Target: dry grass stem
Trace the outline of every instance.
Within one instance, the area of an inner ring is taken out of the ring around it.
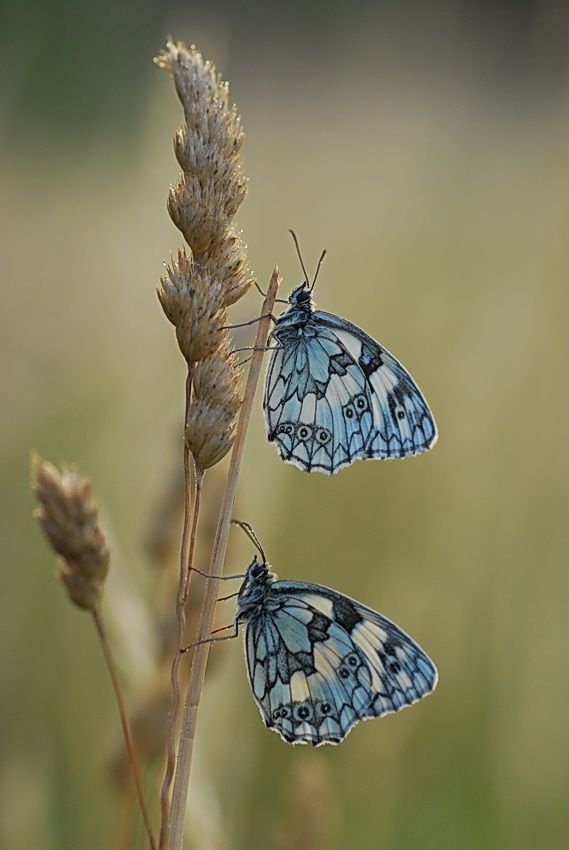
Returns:
[[[188,364],[184,431],[185,508],[177,602],[178,646],[171,668],[172,703],[167,725],[167,766],[161,793],[162,820],[160,846],[164,847],[168,833],[168,797],[174,761],[174,732],[179,700],[179,666],[186,626],[185,606],[187,601],[200,504],[201,487],[205,471],[219,462],[231,448],[240,404],[239,391],[240,372],[228,339],[226,309],[243,295],[251,284],[244,249],[232,220],[246,194],[247,184],[243,174],[240,150],[244,137],[236,107],[229,105],[227,84],[222,82],[214,67],[193,48],[169,41],[165,51],[155,60],[173,79],[184,110],[185,125],[175,134],[174,151],[182,173],[168,195],[168,208],[171,218],[182,233],[191,253],[180,249],[167,267],[158,289],[158,297],[168,319],[174,326],[179,347]],[[196,496],[190,523],[191,497],[190,453],[193,459],[196,475]]]
[[[126,746],[133,774],[137,797],[139,801],[144,822],[148,841],[151,850],[155,850],[156,846],[149,817],[144,800],[140,771],[129,723],[116,666],[108,642],[103,624],[98,610],[94,609],[92,613],[115,694]]]
[[[168,836],[169,822],[169,792],[174,773],[175,753],[175,725],[178,714],[180,699],[179,671],[185,642],[186,626],[186,605],[188,600],[190,571],[193,563],[201,503],[201,495],[205,471],[196,467],[195,491],[190,523],[190,480],[189,448],[186,443],[184,451],[184,462],[186,486],[185,490],[184,523],[180,559],[180,574],[176,605],[176,611],[178,626],[177,644],[172,663],[170,676],[172,697],[166,728],[166,767],[160,795],[161,816],[160,847],[164,846]]]
[[[58,470],[55,466],[34,455],[31,462],[32,489],[40,504],[34,515],[42,527],[51,546],[61,557],[58,567],[58,576],[65,585],[74,604],[91,612],[114,690],[137,795],[143,818],[150,848],[154,850],[155,844],[143,795],[140,773],[116,666],[108,642],[99,609],[104,583],[108,572],[110,556],[105,534],[99,522],[98,509],[92,498],[90,481],[80,476],[75,469]]]
[[[221,576],[235,500],[242,454],[256,387],[260,373],[263,351],[270,325],[270,315],[273,309],[279,282],[278,271],[275,267],[260,314],[262,318],[259,323],[248,375],[234,443],[223,501],[212,551],[209,573],[213,576]],[[173,789],[168,840],[166,847],[170,850],[181,850],[196,722],[209,650],[209,643],[205,642],[195,647],[187,691],[181,730],[175,779]],[[218,590],[218,578],[211,578],[207,580],[197,641],[207,641],[211,633]]]

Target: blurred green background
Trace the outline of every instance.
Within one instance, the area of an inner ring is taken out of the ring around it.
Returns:
[[[276,262],[284,275],[283,295],[301,278],[288,227],[298,231],[308,269],[329,249],[315,293],[320,307],[361,325],[400,358],[421,385],[437,418],[441,439],[432,453],[406,462],[360,462],[329,480],[282,464],[265,440],[259,397],[244,459],[239,514],[253,524],[279,576],[326,583],[387,614],[415,637],[439,665],[440,683],[436,693],[410,711],[358,726],[339,748],[291,748],[263,727],[248,690],[240,641],[216,646],[204,697],[193,774],[191,848],[460,850],[564,849],[569,831],[568,504],[567,332],[569,264],[568,82],[569,8],[563,0],[392,2],[127,2],[4,2],[2,8],[1,206],[1,463],[2,509],[0,845],[12,850],[143,847],[144,836],[120,843],[125,820],[106,769],[116,730],[116,712],[89,617],[71,608],[53,577],[54,562],[32,520],[27,466],[30,448],[56,462],[75,462],[92,477],[115,554],[105,608],[130,705],[136,706],[154,673],[157,638],[153,618],[154,575],[145,542],[179,459],[184,367],[154,292],[163,263],[182,241],[164,210],[167,188],[178,176],[170,141],[182,117],[171,83],[151,62],[169,34],[199,47],[229,81],[248,135],[243,154],[251,191],[238,217],[254,271],[264,284]],[[226,571],[241,572],[253,553],[246,540],[238,543]],[[243,321],[260,308],[253,291],[232,314]],[[230,601],[220,613],[220,624],[233,619]]]

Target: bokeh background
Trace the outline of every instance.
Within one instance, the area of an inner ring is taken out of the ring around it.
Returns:
[[[229,80],[247,132],[244,156],[251,191],[238,217],[254,271],[263,284],[278,262],[286,294],[301,276],[287,228],[298,231],[308,269],[329,249],[316,290],[318,305],[360,324],[401,359],[421,385],[437,418],[441,439],[432,453],[403,462],[359,462],[330,480],[282,464],[264,438],[259,398],[248,439],[238,512],[255,527],[280,577],[321,581],[362,600],[405,627],[435,659],[441,675],[437,693],[407,712],[358,726],[339,748],[291,748],[263,727],[249,692],[239,640],[214,647],[198,732],[188,848],[298,850],[488,850],[565,848],[569,829],[568,400],[567,359],[569,256],[568,83],[569,7],[561,0],[494,0],[262,2],[2,2],[1,213],[1,563],[0,626],[1,686],[0,845],[12,850],[146,847],[137,816],[108,776],[116,735],[116,711],[89,617],[70,607],[53,576],[53,560],[31,518],[28,459],[31,448],[52,460],[75,462],[92,477],[115,553],[104,611],[131,706],[142,706],[153,686],[160,635],[156,623],[156,552],[148,544],[164,517],[177,515],[164,501],[179,468],[184,369],[154,291],[163,263],[182,241],[164,210],[167,188],[178,176],[170,141],[182,117],[170,80],[151,63],[168,34],[198,46]],[[226,571],[240,572],[253,554],[246,540],[237,540]],[[259,296],[252,291],[233,314],[242,321],[258,311]],[[157,766],[144,773],[149,794],[156,794]],[[220,625],[233,619],[231,601],[220,611]]]

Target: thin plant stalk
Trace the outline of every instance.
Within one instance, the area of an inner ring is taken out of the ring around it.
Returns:
[[[90,481],[80,476],[76,469],[65,467],[61,470],[34,454],[31,459],[32,489],[39,503],[34,513],[50,545],[59,556],[57,575],[65,587],[71,602],[80,609],[91,612],[114,691],[137,796],[151,850],[155,850],[155,843],[143,795],[141,777],[118,674],[99,610],[110,561],[110,552],[105,532],[99,520],[98,509],[92,497]]]
[[[174,750],[175,724],[180,701],[179,676],[179,670],[185,642],[186,620],[185,611],[188,598],[189,586],[189,580],[193,564],[196,537],[201,501],[201,494],[205,471],[196,466],[195,495],[193,505],[189,548],[185,564],[185,569],[181,569],[180,582],[176,608],[178,619],[178,645],[173,659],[171,672],[172,702],[167,723],[167,766],[161,792],[161,808],[162,818],[160,834],[160,847],[162,847],[168,828],[169,806],[169,792],[174,772],[175,754]]]
[[[218,590],[218,579],[221,575],[226,551],[235,500],[243,448],[262,362],[263,353],[270,326],[271,316],[279,283],[278,270],[275,266],[262,308],[242,404],[217,528],[212,550],[209,572],[212,577],[206,580],[203,604],[196,641],[207,641],[212,629]],[[204,642],[195,647],[188,685],[182,722],[173,790],[166,850],[182,850],[183,834],[196,723],[209,651],[209,642]]]
[[[100,641],[103,653],[111,679],[118,707],[119,714],[132,771],[137,795],[142,814],[150,848],[155,850],[156,846],[147,810],[145,804],[139,767],[122,694],[120,683],[115,664],[107,639],[103,624],[97,609],[93,608],[91,612]]]
[[[202,485],[205,472],[196,467],[195,486],[195,496],[193,502],[193,512],[189,509],[192,503],[191,490],[191,454],[188,444],[184,441],[184,517],[180,556],[179,583],[176,604],[176,612],[178,623],[177,647],[173,658],[170,677],[172,692],[172,698],[166,726],[166,768],[160,796],[161,824],[159,846],[163,846],[168,827],[169,805],[169,792],[174,773],[175,755],[175,723],[180,702],[179,669],[181,661],[186,629],[186,606],[189,588],[189,580],[194,551],[201,498]],[[192,391],[194,364],[189,361],[186,382],[186,393],[184,427],[187,427]]]

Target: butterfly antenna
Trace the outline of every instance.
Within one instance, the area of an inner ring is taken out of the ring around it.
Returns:
[[[294,241],[301,266],[305,279],[306,286],[308,287],[308,275],[302,257],[298,239],[294,231],[291,228],[289,231],[291,234]],[[327,252],[325,248],[320,257],[312,283],[309,288],[309,292],[312,293],[324,258]]]
[[[248,523],[246,523],[235,519],[231,520],[232,524],[239,525],[256,547],[260,553],[262,557],[264,563],[266,564],[266,557],[263,549],[255,533],[252,528]]]
[[[309,291],[312,293],[324,258],[328,250],[324,249],[319,259],[314,278],[311,286]]]
[[[291,228],[289,231],[293,238],[299,259],[301,266],[305,279],[306,284],[308,287],[308,277],[307,273],[302,257],[301,253],[298,239],[294,231]]]

